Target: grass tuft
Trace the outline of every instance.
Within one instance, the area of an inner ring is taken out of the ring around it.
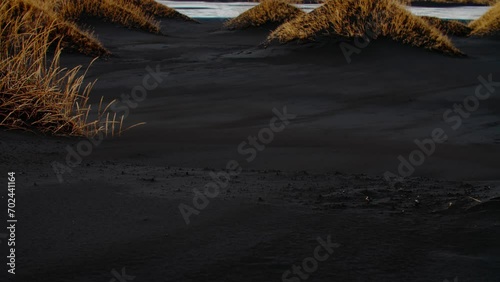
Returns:
[[[69,69],[60,67],[60,58],[63,48],[95,56],[110,54],[90,33],[79,28],[77,23],[88,17],[95,17],[131,28],[137,28],[155,33],[160,33],[160,27],[154,16],[186,20],[191,19],[169,8],[150,0],[3,0],[0,4],[0,126],[12,129],[20,129],[54,135],[83,136],[92,136],[102,133],[113,136],[131,128],[123,129],[123,117],[109,111],[111,104],[103,104],[103,98],[96,109],[89,104],[89,96],[93,83],[83,85],[86,72],[82,72],[82,65]]]
[[[431,25],[435,27],[445,34],[455,36],[460,36],[464,37],[469,35],[471,33],[472,29],[468,26],[458,21],[452,20],[444,20],[439,18],[433,17],[429,17],[423,16],[425,17],[421,17]]]
[[[191,22],[198,22],[193,19],[179,12],[174,9],[159,3],[154,0],[124,0],[127,2],[142,8],[141,9],[147,14],[163,18],[181,20]]]
[[[270,24],[281,24],[301,15],[305,15],[305,12],[283,0],[263,0],[260,4],[248,10],[237,17],[230,20],[225,23],[225,27],[229,29],[244,29],[252,27],[257,27]]]
[[[298,40],[312,40],[320,36],[334,36],[352,38],[375,34],[370,37],[383,36],[398,42],[446,54],[459,56],[463,55],[444,34],[421,18],[412,14],[400,3],[392,0],[327,0],[324,4],[310,13],[298,17],[281,25],[268,36],[267,43],[276,40],[282,43]]]
[[[160,27],[159,22],[156,21],[152,15],[148,15],[141,7],[134,4],[128,0],[101,0],[97,1],[93,0],[48,0],[54,11],[66,19],[75,22],[90,17],[96,17],[105,21],[109,21],[130,28],[136,28],[155,33],[160,33]]]
[[[487,11],[483,16],[469,24],[469,27],[473,29],[470,35],[478,36],[482,36],[495,35],[500,33],[500,2]]]
[[[91,112],[91,106],[88,102],[88,96],[94,83],[90,83],[85,86],[83,82],[85,74],[81,75],[81,66],[70,69],[60,68],[61,40],[56,42],[52,35],[61,29],[61,24],[59,20],[48,21],[44,14],[34,13],[16,13],[11,1],[5,1],[0,4],[1,15],[0,20],[0,126],[12,129],[20,129],[54,135],[85,136],[92,136],[102,132],[113,135],[120,132],[105,131],[106,127],[121,129],[121,119],[110,119],[107,110],[110,104],[103,109],[99,106],[97,117],[92,120],[88,118]],[[47,55],[55,43],[55,51],[49,60]]]
[[[31,26],[36,26],[35,20],[39,21],[41,30],[44,26],[53,23],[54,28],[49,34],[50,40],[60,41],[63,48],[67,50],[79,52],[88,55],[97,56],[108,55],[110,54],[92,34],[79,28],[76,24],[67,21],[60,17],[51,10],[49,6],[40,1],[26,0],[6,0],[1,7],[1,15],[0,22],[2,22],[2,26],[8,25],[8,30],[4,30],[4,35],[8,32],[16,33],[25,30]],[[21,17],[25,20],[21,21],[24,25],[18,25],[22,23],[15,19]]]

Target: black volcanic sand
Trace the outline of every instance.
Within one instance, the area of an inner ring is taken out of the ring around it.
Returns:
[[[148,92],[147,99],[131,110],[124,124],[148,123],[128,131],[120,138],[106,139],[59,183],[51,167],[53,161],[65,163],[66,147],[78,145],[79,139],[47,137],[13,131],[0,131],[0,165],[2,173],[17,171],[17,222],[16,276],[6,276],[15,281],[119,281],[112,273],[112,269],[135,277],[134,281],[302,281],[295,275],[282,280],[282,274],[314,254],[318,236],[338,245],[328,259],[320,262],[307,281],[451,281],[498,281],[500,274],[500,173],[499,90],[478,106],[455,132],[443,119],[443,113],[474,92],[480,75],[500,81],[500,40],[474,38],[454,39],[454,44],[470,56],[463,58],[454,58],[381,39],[371,43],[347,63],[337,43],[272,45],[265,49],[259,47],[269,30],[223,31],[220,21],[205,21],[201,24],[163,21],[163,32],[168,36],[160,36],[91,21],[99,38],[115,55],[95,62],[88,73],[88,82],[98,78],[92,96],[94,104],[103,96],[109,101],[141,84],[147,66],[160,66],[163,81],[159,87]],[[387,169],[397,174],[399,154],[406,158],[416,147],[414,140],[428,138],[434,128],[442,128],[449,137],[411,176],[400,182],[387,183],[382,176]],[[232,159],[239,161],[243,170],[186,225],[178,207],[181,203],[193,205],[194,189],[201,189],[211,181],[210,172],[218,172]],[[236,150],[239,144],[269,125],[273,107],[298,115],[251,163]],[[91,58],[67,53],[62,60],[65,65],[88,64]],[[6,241],[2,245],[2,278],[6,273]],[[6,183],[2,195],[6,206]]]

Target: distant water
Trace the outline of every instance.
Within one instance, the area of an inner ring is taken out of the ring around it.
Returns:
[[[158,2],[163,3],[170,7],[175,9],[184,14],[193,18],[231,18],[235,17],[258,4],[258,3],[239,2],[225,3],[216,2],[190,1],[175,1],[155,0]],[[463,7],[449,7],[445,8],[423,7],[409,7],[409,10],[413,13],[420,16],[431,16],[446,19],[454,19],[467,21],[477,19],[487,11],[490,7],[465,6]],[[296,6],[307,12],[309,12],[321,5],[317,4],[300,4]]]
[[[444,19],[451,19],[456,20],[469,21],[474,20],[482,16],[490,7],[472,6],[465,6],[461,7],[449,7],[445,8],[423,7],[407,7],[413,14],[421,16],[429,16],[436,17]]]

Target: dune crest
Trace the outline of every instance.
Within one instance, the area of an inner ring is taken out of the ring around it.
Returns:
[[[498,34],[500,31],[500,3],[498,3],[488,10],[483,16],[476,20],[470,23],[469,27],[470,26],[473,30],[470,35],[483,36]]]
[[[387,37],[395,41],[414,46],[451,55],[459,56],[463,55],[440,30],[430,25],[424,20],[408,11],[398,2],[390,0],[327,0],[325,4],[310,13],[298,17],[282,25],[270,34],[267,40],[268,43],[275,40],[284,43],[296,40],[311,40],[320,36],[335,36],[347,38],[363,37],[370,33],[373,39],[379,36]]]
[[[435,27],[445,34],[447,35],[460,36],[468,36],[472,30],[469,26],[458,21],[454,20],[446,20],[435,17],[431,17],[425,16],[421,17],[428,22],[431,25]]]
[[[303,11],[284,0],[263,0],[260,4],[225,23],[225,27],[231,29],[243,29],[262,26],[268,24],[281,24],[299,16],[306,15]]]

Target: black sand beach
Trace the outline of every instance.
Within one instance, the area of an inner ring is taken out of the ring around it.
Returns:
[[[500,40],[493,38],[452,38],[455,45],[469,56],[459,59],[381,39],[370,43],[347,61],[336,42],[260,46],[270,30],[223,31],[221,20],[204,20],[201,24],[172,21],[162,21],[163,37],[99,22],[87,22],[114,56],[94,62],[87,75],[88,82],[98,79],[91,96],[93,104],[98,104],[101,96],[124,104],[122,94],[129,95],[153,69],[159,84],[148,91],[145,99],[129,109],[125,124],[147,123],[125,132],[122,137],[105,139],[59,180],[53,169],[54,161],[66,165],[67,147],[76,148],[80,139],[48,137],[14,131],[0,131],[0,172],[16,171],[18,209],[16,271],[15,281],[119,281],[114,270],[128,275],[123,281],[441,281],[498,281],[500,277],[500,177],[499,87],[473,111],[467,111],[457,127],[460,114],[452,113],[445,122],[442,115],[475,93],[481,77],[500,81]],[[221,172],[232,159],[243,169],[196,215],[191,215],[188,226],[179,210],[179,204],[193,205],[194,189],[203,190],[204,185],[213,181],[210,172]],[[424,140],[441,127],[447,140],[435,145],[435,150],[401,182],[385,182],[386,170],[398,175],[399,155],[406,159],[417,147],[415,140]],[[271,118],[284,109],[295,117],[248,161],[251,154],[239,154],[238,145],[268,126]],[[329,256],[309,273],[293,274],[293,267],[314,256],[319,237],[334,244],[331,254],[326,246],[320,253]],[[75,54],[64,54],[63,65],[90,64],[91,58]],[[6,262],[7,245],[2,244],[2,262]]]

